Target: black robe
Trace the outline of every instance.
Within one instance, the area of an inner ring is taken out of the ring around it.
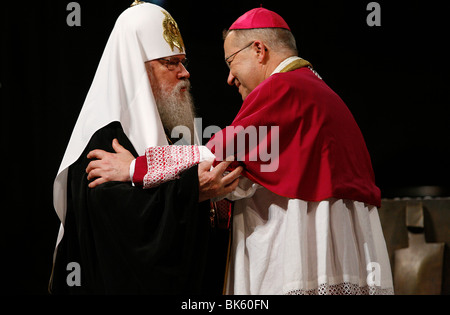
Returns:
[[[226,232],[214,230],[210,225],[209,212],[209,202],[198,203],[198,168],[193,167],[181,174],[180,178],[151,189],[144,189],[121,182],[109,182],[92,189],[88,187],[87,175],[85,169],[90,161],[86,156],[92,149],[102,149],[113,153],[112,140],[117,137],[120,144],[136,156],[136,152],[117,121],[95,132],[79,159],[69,168],[66,217],[64,238],[59,246],[53,272],[52,293],[73,294],[220,294],[222,289],[226,255]],[[80,265],[81,285],[68,286],[66,277],[75,269],[66,268],[71,261]]]

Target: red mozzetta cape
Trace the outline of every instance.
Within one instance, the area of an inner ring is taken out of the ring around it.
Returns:
[[[235,159],[244,164],[243,175],[281,196],[309,201],[319,201],[329,198],[348,199],[376,206],[381,206],[380,191],[375,184],[374,174],[369,154],[362,134],[350,111],[338,95],[334,92],[308,68],[304,67],[290,72],[274,74],[263,82],[248,95],[231,126],[214,135],[207,145],[217,157],[219,161],[227,156],[226,146],[234,146],[234,150],[242,150],[237,139],[237,126],[242,126],[241,131],[250,134],[248,126],[254,126],[258,134],[257,148],[251,146],[251,142],[247,136],[248,144],[243,152],[234,152]],[[278,147],[279,154],[273,155],[269,162],[262,153]],[[261,166],[270,163],[278,167],[271,171],[262,171]],[[270,133],[275,131],[278,125],[279,136],[272,137]],[[266,126],[266,131],[259,126]],[[217,156],[222,151],[223,157]]]

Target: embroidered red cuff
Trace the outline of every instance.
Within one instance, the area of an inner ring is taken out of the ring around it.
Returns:
[[[171,145],[167,146],[150,147],[146,149],[145,160],[146,158],[146,167],[145,174],[142,179],[143,188],[151,188],[168,181],[179,178],[180,173],[199,163],[200,157],[198,146],[184,146]],[[140,181],[142,174],[142,157],[136,158],[135,174],[132,178]]]

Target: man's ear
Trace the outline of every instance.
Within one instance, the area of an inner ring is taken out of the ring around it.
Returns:
[[[259,62],[262,63],[267,59],[268,53],[268,49],[266,45],[261,41],[260,40],[256,40],[253,45],[255,51],[257,55],[258,59]]]

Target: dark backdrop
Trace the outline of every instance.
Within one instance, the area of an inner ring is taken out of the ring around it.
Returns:
[[[442,1],[377,1],[381,6],[381,27],[369,27],[366,23],[368,1],[294,1],[290,0],[226,1],[169,1],[158,1],[170,12],[180,27],[190,61],[191,82],[198,113],[203,119],[203,127],[210,125],[227,126],[239,109],[242,101],[236,89],[226,85],[227,68],[223,60],[221,31],[247,10],[261,6],[276,11],[285,18],[297,39],[300,56],[310,61],[330,87],[342,97],[354,115],[364,135],[371,155],[377,182],[385,197],[391,197],[403,186],[449,186],[449,104],[449,60],[447,15],[450,7]],[[46,293],[52,258],[59,223],[52,205],[52,185],[71,133],[95,72],[106,42],[118,15],[130,4],[131,0],[111,1],[79,1],[81,8],[81,26],[69,27],[66,22],[68,1],[39,1],[1,6],[1,135],[3,184],[1,214],[1,255],[3,287],[10,293]]]

